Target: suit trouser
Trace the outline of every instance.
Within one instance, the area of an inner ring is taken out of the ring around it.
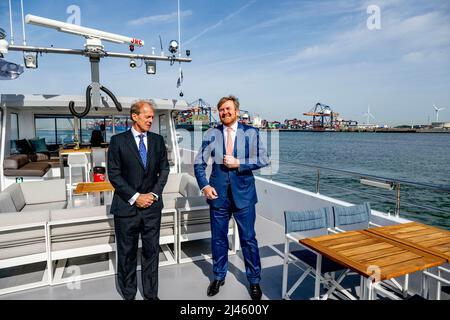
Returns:
[[[139,210],[135,216],[127,217],[114,217],[115,228],[116,236],[118,268],[117,273],[119,287],[124,299],[133,299],[137,291],[137,278],[136,278],[138,243],[140,233],[142,242],[141,273],[142,278],[143,294],[145,298],[153,298],[157,296],[158,288],[159,241],[160,233],[161,211],[143,213]]]
[[[224,280],[226,275],[228,266],[228,227],[232,213],[238,227],[239,236],[241,248],[244,258],[247,279],[251,284],[260,283],[261,264],[255,230],[255,221],[256,217],[255,204],[241,209],[236,209],[230,189],[227,200],[221,208],[210,207],[210,212],[212,239],[212,246],[213,268],[214,276],[215,280]]]

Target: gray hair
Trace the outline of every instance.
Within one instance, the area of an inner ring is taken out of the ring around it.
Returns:
[[[154,113],[155,109],[155,105],[153,101],[151,100],[146,100],[142,99],[135,102],[131,105],[130,112],[130,117],[133,122],[132,114],[134,114],[138,115],[141,113],[141,109],[143,105],[148,104]]]

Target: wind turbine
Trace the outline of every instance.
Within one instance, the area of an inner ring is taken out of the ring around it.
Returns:
[[[367,120],[366,125],[368,125],[369,127],[370,123],[370,119],[371,117],[374,121],[375,119],[375,118],[370,112],[370,105],[369,105],[366,113],[363,114],[363,116],[367,116]]]
[[[445,109],[444,107],[440,108],[438,108],[434,103],[433,106],[434,110],[435,108],[436,116],[436,122],[440,122],[438,121],[439,111],[441,111]]]

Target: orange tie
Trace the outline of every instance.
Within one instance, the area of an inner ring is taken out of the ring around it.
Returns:
[[[231,131],[232,133],[232,128],[230,127],[227,128],[228,132],[227,137],[226,151],[226,155],[233,155],[233,143],[232,136]]]

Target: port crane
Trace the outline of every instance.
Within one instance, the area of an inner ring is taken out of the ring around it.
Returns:
[[[313,109],[308,112],[302,114],[306,116],[313,116],[312,125],[315,130],[320,130],[331,129],[335,127],[335,123],[336,119],[339,115],[339,113],[333,111],[331,107],[322,103],[318,102]]]

